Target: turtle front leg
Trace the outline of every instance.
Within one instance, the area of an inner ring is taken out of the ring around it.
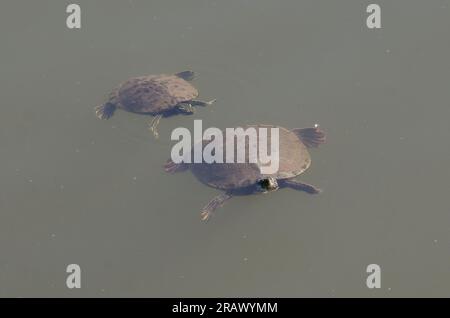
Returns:
[[[202,209],[201,214],[201,220],[203,221],[207,221],[211,216],[214,211],[218,208],[222,206],[225,202],[231,198],[232,198],[232,194],[227,192],[219,195],[214,198]]]
[[[200,106],[204,107],[209,106],[216,102],[216,99],[213,99],[209,101],[196,100],[192,100],[191,103],[194,106]]]
[[[159,134],[157,128],[158,125],[160,121],[163,116],[162,114],[157,114],[150,123],[149,125],[149,129],[153,134],[156,140],[157,139],[159,138]]]
[[[287,188],[291,188],[299,191],[303,191],[312,194],[317,194],[322,192],[322,190],[312,185],[294,180],[280,180],[282,181],[278,181],[280,186],[280,187]]]

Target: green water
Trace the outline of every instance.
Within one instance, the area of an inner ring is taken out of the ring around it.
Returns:
[[[367,1],[294,1],[246,0],[218,1],[200,0],[178,1],[75,1],[82,7],[82,29],[67,30],[65,1],[9,1],[0,4],[0,36],[2,47],[0,70],[0,163],[0,296],[125,297],[269,296],[290,297],[343,297],[450,296],[449,142],[450,1],[376,1],[382,8],[382,30],[369,30],[365,25]],[[319,123],[327,133],[328,143],[311,153],[313,164],[301,179],[325,190],[318,197],[286,189],[269,195],[232,198],[207,224],[200,222],[199,210],[220,191],[205,187],[189,173],[168,176],[161,168],[171,152],[170,132],[177,127],[193,128],[193,119],[202,119],[204,127],[233,127],[250,123],[269,123],[291,128],[306,127]],[[119,111],[108,121],[99,121],[92,111],[118,83],[132,76],[155,73],[173,73],[190,68],[199,74],[195,82],[203,99],[218,98],[214,107],[200,109],[192,116],[171,117],[160,122],[160,140],[153,139],[146,126],[150,118]],[[66,265],[76,263],[82,268],[82,288],[70,290],[66,287]],[[382,289],[371,290],[366,287],[366,266],[373,263],[381,265]]]

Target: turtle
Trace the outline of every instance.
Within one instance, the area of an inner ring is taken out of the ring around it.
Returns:
[[[307,148],[314,148],[325,142],[325,133],[316,125],[310,128],[296,129],[289,130],[280,126],[266,125],[253,125],[245,127],[266,128],[279,128],[279,170],[275,173],[262,175],[259,163],[250,163],[247,156],[243,163],[207,163],[203,161],[199,163],[174,163],[170,158],[164,166],[165,172],[172,173],[190,170],[199,181],[208,186],[225,191],[211,200],[201,211],[201,219],[205,221],[209,219],[213,212],[233,196],[272,192],[281,188],[289,188],[316,195],[322,191],[314,186],[294,179],[310,167],[311,158]]]
[[[195,78],[195,73],[191,71],[184,71],[172,75],[164,74],[141,76],[131,78],[125,81],[112,91],[106,103],[99,106],[95,107],[96,116],[101,119],[109,119],[114,113],[117,108],[136,113],[153,115],[154,117],[150,124],[150,129],[157,139],[158,136],[157,126],[161,118],[177,114],[191,115],[195,112],[193,106],[208,106],[215,102],[215,99],[208,101],[196,100],[199,94],[197,89],[190,82]]]

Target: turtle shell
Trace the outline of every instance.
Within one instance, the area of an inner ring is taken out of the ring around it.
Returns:
[[[270,150],[270,128],[279,128],[279,167],[278,172],[270,175],[264,175],[273,177],[277,179],[283,179],[292,178],[301,174],[308,169],[311,163],[311,158],[307,148],[296,133],[285,128],[277,126],[267,125],[254,125],[255,128],[268,128],[268,140],[269,144],[266,148]],[[259,129],[257,129],[258,135],[259,133]]]
[[[198,96],[198,91],[194,86],[182,78],[175,75],[163,75],[154,75],[135,77],[128,80],[121,85],[117,91],[117,96],[119,103],[119,107],[132,112],[143,113],[161,113],[171,109],[181,102],[192,100]]]
[[[228,190],[247,187],[253,185],[259,180],[261,176],[259,168],[257,164],[241,163],[213,163],[209,164],[205,163],[191,164],[191,170],[195,177],[203,183],[209,186],[219,189]]]
[[[202,182],[212,187],[224,190],[227,190],[246,187],[255,184],[259,179],[270,176],[279,179],[283,179],[292,178],[304,172],[310,166],[311,160],[309,153],[306,147],[295,133],[286,129],[286,128],[268,125],[251,125],[243,128],[255,127],[259,138],[259,128],[267,128],[268,143],[267,148],[270,152],[271,140],[270,128],[279,128],[279,168],[277,172],[273,174],[261,174],[261,163],[249,163],[249,151],[248,143],[246,143],[246,157],[244,163],[202,163],[191,164],[190,167],[193,174]],[[231,141],[227,141],[225,145],[224,154],[224,162],[226,154],[225,153]],[[236,159],[237,147],[234,147]],[[206,142],[202,143],[205,147]]]

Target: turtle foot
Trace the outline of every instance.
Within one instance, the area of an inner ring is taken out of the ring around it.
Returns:
[[[281,186],[291,188],[299,191],[303,191],[310,194],[318,194],[322,192],[322,190],[310,184],[304,183],[294,180],[284,180],[281,182]]]
[[[325,142],[326,138],[325,137],[325,133],[320,129],[318,125],[314,126],[316,127],[300,129],[294,129],[293,131],[307,147],[311,148],[312,147],[317,147],[321,144]]]
[[[165,172],[172,173],[180,172],[185,170],[188,169],[188,165],[187,164],[179,163],[175,163],[170,159],[165,163],[164,168]]]
[[[108,102],[102,105],[97,106],[94,108],[96,116],[100,119],[108,119],[113,116],[114,113],[116,109],[116,106],[113,104]]]
[[[202,210],[200,215],[202,221],[206,221],[209,220],[215,210],[223,205],[226,201],[232,197],[233,196],[229,193],[224,193],[217,196],[210,201]]]
[[[195,73],[193,71],[187,70],[189,71],[178,72],[180,73],[174,74],[177,76],[187,81],[192,81],[195,77]]]

